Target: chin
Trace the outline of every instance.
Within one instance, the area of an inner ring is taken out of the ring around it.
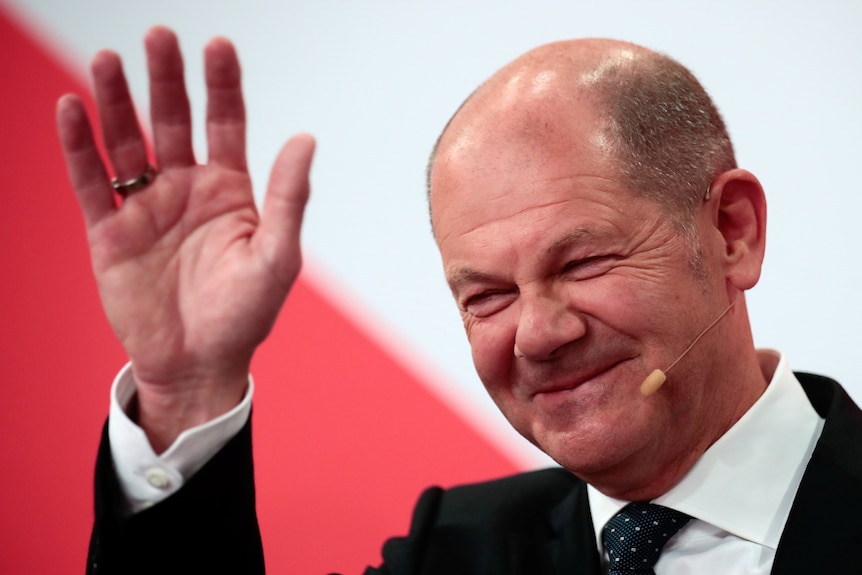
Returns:
[[[619,462],[616,458],[612,457],[605,453],[596,453],[592,450],[552,449],[546,450],[542,450],[553,459],[558,464],[575,475],[583,478],[600,473]]]
[[[648,433],[642,432],[620,434],[620,425],[597,422],[590,426],[582,422],[571,430],[563,431],[546,431],[537,435],[534,442],[538,447],[560,465],[574,474],[582,477],[601,473],[621,465],[641,451],[649,447]],[[637,425],[627,428],[627,430],[638,429]],[[625,423],[632,423],[630,417]]]

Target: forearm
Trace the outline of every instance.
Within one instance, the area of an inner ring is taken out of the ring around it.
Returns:
[[[148,467],[146,463],[129,466],[128,458],[145,450],[113,431],[123,428],[111,420],[105,427],[96,468],[96,519],[91,542],[88,572],[96,574],[222,572],[263,573],[263,557],[256,517],[250,421],[240,413],[240,430],[205,461],[182,461],[180,455],[199,450],[205,442],[193,429],[161,456],[149,455],[163,467],[165,460],[170,461],[179,483],[166,491],[152,486],[140,472]],[[121,373],[116,389],[120,398],[123,390]],[[230,427],[222,420],[214,427]],[[121,436],[117,443],[113,443],[113,435]],[[130,484],[122,476],[133,478]],[[128,513],[134,507],[138,512]]]

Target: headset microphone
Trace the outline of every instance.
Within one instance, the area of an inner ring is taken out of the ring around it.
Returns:
[[[735,304],[738,299],[738,294],[734,299],[717,318],[700,333],[677,359],[665,370],[656,369],[645,378],[640,388],[642,395],[649,396],[655,393],[665,382],[667,378],[666,373],[670,371],[694,346],[697,342],[719,322],[730,310]]]

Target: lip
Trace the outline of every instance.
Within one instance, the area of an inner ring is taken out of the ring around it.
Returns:
[[[600,377],[612,371],[618,366],[630,358],[624,358],[587,372],[582,373],[573,377],[570,375],[563,380],[545,384],[531,394],[533,398],[543,396],[552,397],[563,396]]]

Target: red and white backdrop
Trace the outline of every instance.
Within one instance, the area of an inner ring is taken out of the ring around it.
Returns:
[[[65,91],[88,95],[87,61],[98,47],[115,47],[124,57],[133,90],[144,111],[147,105],[141,38],[147,27],[160,22],[178,30],[187,56],[188,83],[198,119],[202,118],[201,48],[208,37],[225,34],[237,42],[244,67],[250,123],[250,166],[260,191],[276,151],[287,135],[305,129],[320,140],[304,237],[308,264],[271,337],[256,357],[255,451],[261,524],[268,564],[273,573],[359,572],[362,565],[378,562],[381,540],[406,529],[411,505],[423,486],[479,480],[548,463],[505,425],[474,374],[457,313],[447,292],[427,220],[423,186],[424,163],[436,135],[463,98],[492,71],[526,49],[551,40],[579,36],[609,36],[642,43],[678,57],[699,75],[722,108],[736,142],[740,163],[761,177],[770,199],[769,249],[763,280],[750,296],[756,342],[788,352],[793,367],[836,376],[862,399],[858,362],[860,214],[859,156],[862,151],[862,5],[855,3],[735,1],[701,7],[690,2],[472,2],[203,1],[0,0],[0,265],[0,390],[0,573],[61,573],[83,571],[92,512],[91,479],[98,434],[106,413],[109,383],[125,359],[102,314],[89,268],[81,220],[66,178],[53,125],[54,102]],[[206,152],[198,126],[198,151]]]

